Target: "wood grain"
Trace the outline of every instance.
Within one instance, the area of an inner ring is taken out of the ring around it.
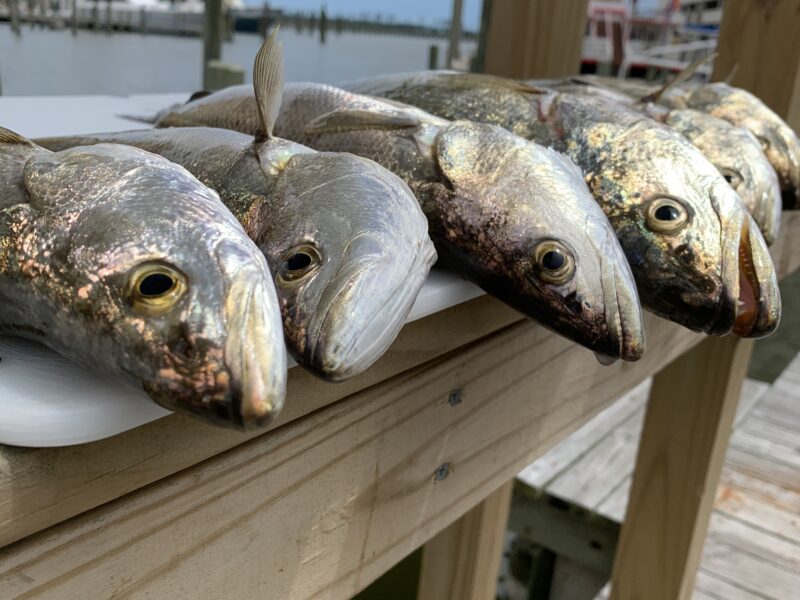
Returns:
[[[650,315],[645,318],[651,342],[663,351],[645,356],[639,363],[602,367],[584,350],[527,322],[516,324],[467,347],[313,413],[154,484],[10,546],[0,552],[0,597],[47,598],[211,598],[230,597],[346,599],[394,564],[464,514],[523,467],[596,414],[605,405],[703,338]],[[461,401],[453,407],[447,400],[453,390],[461,390]],[[449,476],[437,481],[433,474],[447,462]]]
[[[514,482],[510,480],[482,502],[425,544],[417,596],[417,600],[495,600],[497,580],[503,548]]]
[[[486,49],[485,66],[486,73],[515,78],[545,78],[572,75],[579,72],[584,31],[586,25],[588,0],[502,0],[493,2]]]
[[[752,348],[752,341],[726,337],[710,338],[668,366],[654,378],[639,450],[627,514],[623,524],[612,577],[611,598],[617,600],[644,598],[655,600],[688,600],[691,596],[728,441]]]
[[[790,117],[789,122],[796,130],[800,130],[800,101],[798,77],[800,64],[800,0],[727,0],[724,6],[720,28],[718,50],[713,79],[720,80],[727,78],[735,66],[739,65],[732,84],[752,91],[783,118]]]
[[[0,445],[0,547],[200,462],[358,391],[444,354],[522,319],[520,315],[492,298],[482,297],[407,325],[385,356],[364,374],[344,383],[332,384],[321,381],[299,368],[290,370],[286,405],[280,417],[267,431],[243,433],[211,427],[197,420],[175,414],[105,440],[71,447],[39,449],[18,448]]]

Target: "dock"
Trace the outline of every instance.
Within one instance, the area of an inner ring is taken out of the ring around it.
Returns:
[[[799,354],[772,385],[749,378],[744,384],[703,551],[693,598],[700,600],[786,600],[800,590],[800,400],[800,358]],[[592,523],[583,537],[569,538],[567,525],[534,534],[538,546],[554,552],[568,563],[553,572],[551,599],[584,598],[593,588],[600,588],[609,574],[601,567],[593,570],[585,565],[605,565],[602,555],[613,557],[614,546],[595,549],[595,562],[588,561],[579,545],[591,546],[592,534],[605,527],[613,541],[625,517],[650,386],[648,379],[517,475],[517,495],[537,499],[526,503],[529,510],[558,510],[578,523]],[[598,600],[609,597],[607,585],[598,594]],[[519,594],[506,591],[505,600],[516,600]],[[501,583],[501,589],[518,589]],[[532,523],[543,517],[530,516]],[[529,518],[519,514],[518,521]]]

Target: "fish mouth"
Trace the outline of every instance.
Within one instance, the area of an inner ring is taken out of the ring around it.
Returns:
[[[777,328],[780,320],[781,304],[775,271],[764,239],[750,216],[745,213],[741,218],[732,220],[729,229],[730,235],[724,237],[723,270],[723,294],[720,315],[710,332],[721,334],[729,332],[741,337],[756,338],[767,336]]]
[[[359,268],[338,287],[327,310],[317,317],[315,340],[310,345],[312,366],[315,372],[327,381],[340,382],[363,372],[382,356],[400,332],[436,258],[436,253],[430,240],[426,238],[407,269],[391,260],[380,259]],[[391,278],[387,285],[387,272],[391,272]]]
[[[264,264],[264,272],[253,272],[253,268],[239,271],[229,286],[225,304],[226,334],[224,349],[224,362],[229,375],[229,391],[225,402],[220,408],[223,412],[223,418],[227,425],[246,430],[264,426],[273,420],[283,406],[285,396],[287,375],[286,352],[277,294]]]
[[[635,281],[627,261],[612,231],[606,231],[605,235],[601,235],[602,243],[598,248],[601,259],[601,282],[604,306],[604,319],[608,333],[608,352],[596,351],[596,356],[599,362],[604,365],[612,364],[618,358],[632,363],[643,357],[645,345],[643,319]]]

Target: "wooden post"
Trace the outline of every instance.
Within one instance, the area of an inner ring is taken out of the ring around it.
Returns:
[[[493,6],[493,0],[483,0],[480,26],[478,43],[476,53],[470,66],[471,72],[482,73],[485,71],[485,64],[486,50]]]
[[[452,68],[454,62],[460,58],[459,44],[462,31],[462,6],[463,0],[453,0],[453,5],[452,16],[449,35],[449,40],[446,63],[447,68]]]
[[[738,64],[738,69],[731,84],[750,90],[792,125],[795,130],[800,130],[800,10],[795,0],[775,0],[768,2],[760,2],[753,0],[730,0],[724,4],[720,31],[718,49],[719,55],[715,62],[713,80],[725,79]]]
[[[75,35],[77,34],[77,22],[78,18],[77,7],[77,0],[71,0],[71,11],[70,26],[72,34]]]
[[[11,27],[12,31],[16,36],[20,36],[21,32],[20,27],[19,0],[9,0],[9,8]]]
[[[659,372],[653,382],[635,470],[627,515],[623,524],[612,576],[612,599],[687,600],[691,597],[725,453],[739,397],[752,349],[752,341],[730,337],[710,337]]]
[[[208,65],[210,61],[215,61],[221,59],[222,24],[223,20],[222,9],[222,0],[205,0],[205,17],[204,40],[203,73],[203,82],[204,88],[208,89],[209,83]]]
[[[107,33],[111,33],[112,29],[112,4],[111,0],[106,0],[106,12],[105,25],[105,29]]]
[[[438,58],[439,48],[437,44],[433,44],[429,46],[428,63],[428,69],[433,70],[438,69]]]
[[[501,557],[513,486],[512,480],[498,489],[480,504],[433,538],[424,546],[417,600],[494,600]]]
[[[588,0],[504,0],[493,2],[485,58],[485,71],[492,74],[515,78],[547,78],[571,75],[579,71],[582,46],[587,14]]]

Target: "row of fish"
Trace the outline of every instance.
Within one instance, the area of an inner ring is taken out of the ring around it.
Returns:
[[[703,141],[722,137],[697,118],[690,127],[677,108],[660,109],[594,81],[541,82],[536,86],[492,77],[450,72],[405,74],[352,83],[344,89],[318,84],[283,84],[281,49],[273,34],[256,56],[252,84],[194,96],[187,104],[163,110],[154,129],[29,141],[7,130],[0,135],[0,163],[4,192],[0,200],[0,330],[37,339],[79,362],[119,376],[144,388],[157,403],[225,425],[246,428],[266,424],[280,409],[286,388],[286,347],[298,363],[325,379],[339,381],[363,371],[383,354],[398,333],[434,261],[469,279],[508,305],[595,352],[603,362],[638,359],[645,350],[641,306],[696,331],[757,337],[769,334],[780,322],[780,297],[766,242],[777,235],[781,197],[796,193],[797,154],[791,154],[785,177],[758,138],[773,140],[773,129],[752,137],[745,122],[733,123],[725,140],[745,139],[749,154]],[[675,98],[673,89],[657,98]]]

